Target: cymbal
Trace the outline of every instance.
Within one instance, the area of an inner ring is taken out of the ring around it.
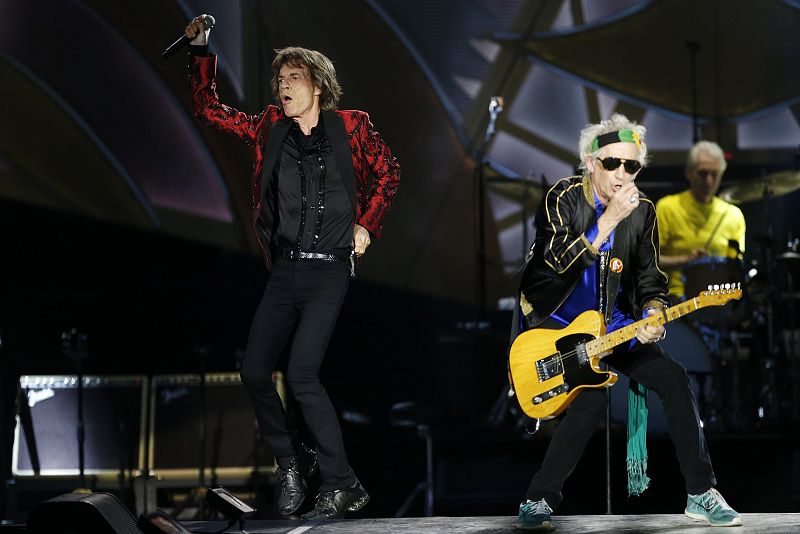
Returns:
[[[800,253],[790,251],[777,255],[777,259],[780,260],[800,260]]]
[[[800,171],[783,171],[755,179],[726,188],[719,194],[719,198],[726,201],[734,204],[738,204],[761,200],[768,196],[780,196],[791,192],[800,189]]]
[[[488,189],[508,199],[523,205],[530,210],[534,209],[538,206],[542,199],[544,194],[543,187],[539,182],[524,178],[491,177],[486,179],[486,184]]]

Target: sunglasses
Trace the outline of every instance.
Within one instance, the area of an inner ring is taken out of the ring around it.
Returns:
[[[638,160],[617,158],[618,157],[608,157],[604,159],[598,158],[605,170],[610,171],[616,170],[622,164],[626,173],[630,174],[634,174],[642,168],[642,164]]]

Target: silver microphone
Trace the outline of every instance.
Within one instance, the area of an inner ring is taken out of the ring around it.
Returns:
[[[178,50],[188,45],[192,38],[188,37],[184,34],[169,46],[162,52],[161,56],[165,58],[173,54]],[[213,16],[206,14],[204,14],[199,17],[203,27],[203,32],[211,28],[215,25],[215,20]]]

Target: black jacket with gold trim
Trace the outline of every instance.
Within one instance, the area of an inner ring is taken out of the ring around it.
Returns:
[[[595,263],[598,252],[584,235],[596,222],[593,188],[590,177],[574,176],[560,180],[550,188],[536,213],[536,237],[528,255],[520,288],[520,306],[530,328],[538,326],[555,312],[575,288],[584,269]],[[658,267],[658,232],[655,205],[640,192],[640,205],[616,227],[613,247],[607,259],[616,258],[623,262],[617,300],[620,310],[637,318],[646,307],[660,308],[668,305],[668,276]]]

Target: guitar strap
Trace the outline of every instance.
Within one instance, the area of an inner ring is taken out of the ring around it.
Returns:
[[[625,218],[617,226],[614,232],[614,241],[610,255],[605,253],[602,257],[600,269],[601,277],[605,272],[605,291],[601,298],[601,310],[603,310],[606,324],[610,324],[612,318],[615,301],[619,291],[620,281],[622,273],[622,269],[615,269],[609,268],[609,263],[611,259],[616,259],[626,257],[627,238],[627,234],[629,223],[629,218]],[[601,280],[601,288],[604,286]]]

